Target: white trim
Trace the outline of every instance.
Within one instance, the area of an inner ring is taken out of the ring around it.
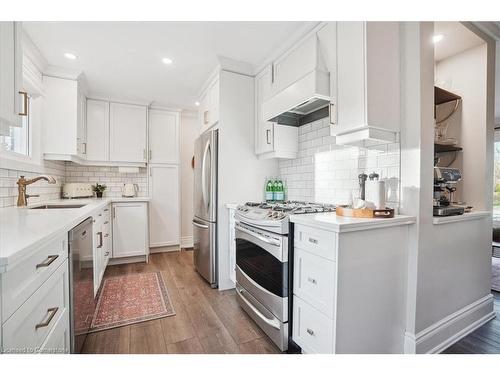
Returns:
[[[44,166],[38,163],[36,159],[31,156],[23,155],[18,153],[2,150],[4,151],[0,151],[0,168],[22,171],[39,173],[37,172],[43,172]]]
[[[169,241],[167,242],[159,242],[152,244],[150,244],[150,248],[167,247],[176,246],[180,246],[179,241]]]
[[[147,255],[140,255],[138,256],[134,256],[119,258],[110,258],[108,264],[109,265],[127,264],[132,263],[136,263],[143,262],[147,263],[148,262]]]
[[[156,246],[150,247],[150,254],[157,253],[177,252],[181,251],[181,247],[177,244],[178,245],[174,245]]]
[[[150,101],[138,100],[133,100],[123,98],[113,97],[107,95],[95,93],[90,93],[87,95],[87,99],[95,100],[106,101],[119,104],[125,104],[142,106],[147,107],[149,107],[154,103]]]
[[[43,157],[45,160],[62,161],[69,161],[79,165],[96,166],[105,166],[128,167],[133,167],[146,168],[148,164],[139,162],[127,162],[105,161],[91,161],[83,159],[76,155],[62,154],[49,153],[45,153]]]
[[[416,335],[409,332],[405,332],[404,347],[405,353],[426,353],[428,354],[441,352],[473,331],[490,320],[495,318],[495,314],[493,307],[494,296],[489,294],[484,297],[447,316],[434,324],[419,332]]]
[[[194,246],[193,237],[194,236],[185,236],[180,238],[180,244],[181,248],[191,248]]]
[[[43,72],[42,72],[44,76],[46,76],[71,80],[78,81],[80,76],[82,75],[82,70],[64,68],[62,67],[51,65],[47,65],[49,66],[46,66]]]
[[[492,211],[478,211],[476,212],[465,213],[462,215],[449,216],[437,217],[433,217],[433,224],[436,225],[451,223],[458,222],[473,220],[477,220],[485,218],[492,218]]]

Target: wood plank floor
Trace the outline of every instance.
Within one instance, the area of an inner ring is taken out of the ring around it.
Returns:
[[[443,354],[500,354],[500,293],[496,292],[491,292],[494,296],[494,307],[496,314],[496,318],[487,323],[462,339],[444,351]]]
[[[161,271],[167,286],[176,315],[164,318],[94,333],[88,336],[83,349],[83,353],[170,353],[174,354],[203,353],[233,353],[264,354],[279,353],[278,349],[237,304],[234,290],[220,292],[211,288],[194,270],[193,265],[192,251],[151,254],[149,264],[144,263],[109,266],[104,277],[140,272]]]

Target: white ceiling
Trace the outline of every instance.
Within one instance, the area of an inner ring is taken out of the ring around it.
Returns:
[[[469,30],[459,22],[434,22],[434,35],[441,34],[445,37],[442,40],[435,44],[435,61],[439,61],[476,46],[486,42],[485,41]]]
[[[235,60],[250,63],[255,69],[298,31],[314,26],[316,22],[23,22],[25,30],[47,60],[49,64],[65,68],[82,70],[85,74],[89,91],[93,95],[103,96],[125,100],[135,100],[185,108],[193,108],[200,88],[215,68],[218,62],[217,55]],[[63,55],[67,51],[79,57],[75,60],[68,60]],[[167,66],[160,61],[164,56],[173,60],[173,64]]]

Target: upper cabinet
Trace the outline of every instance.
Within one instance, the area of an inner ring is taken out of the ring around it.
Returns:
[[[86,120],[87,160],[90,161],[109,161],[109,111],[110,103],[106,101],[88,99],[86,105]]]
[[[400,69],[399,24],[395,22],[336,22],[336,29],[337,68],[336,77],[336,98],[337,118],[332,128],[332,135],[336,135],[336,144],[356,144],[362,146],[397,141],[400,118]],[[333,27],[330,33],[335,32]]]
[[[86,111],[85,107],[86,103],[86,98],[79,81],[68,79],[44,76],[43,80],[45,92],[43,118],[43,142],[45,159],[68,160],[73,158],[86,159],[86,138],[85,123]]]
[[[148,130],[149,134],[149,163],[164,163],[175,164],[179,162],[179,115],[177,112],[173,112],[156,109],[150,109],[148,118],[149,126]]]
[[[147,161],[147,107],[143,106],[117,103],[110,103],[110,161],[119,162],[133,162],[138,163]]]
[[[272,67],[270,64],[264,71],[255,78],[255,101],[256,105],[255,124],[255,153],[261,158],[293,158],[297,157],[298,151],[298,128],[293,126],[281,125],[275,122],[265,120],[262,111],[262,102],[271,96],[272,76]]]
[[[199,111],[200,127],[200,133],[202,133],[217,123],[218,123],[219,119],[220,93],[220,83],[218,77],[210,84],[203,94],[200,101]]]
[[[20,22],[8,22],[2,21],[0,24],[0,135],[4,134],[8,131],[10,126],[21,126],[21,115],[26,112],[25,102],[20,92],[22,84],[22,47],[21,43],[22,25]]]

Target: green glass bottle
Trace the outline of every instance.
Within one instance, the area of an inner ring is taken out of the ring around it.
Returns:
[[[280,178],[279,180],[278,178],[275,194],[275,200],[280,202],[284,201],[284,190],[283,183]]]
[[[273,201],[274,198],[273,193],[273,183],[272,178],[267,178],[267,180],[265,188],[265,198],[267,202],[269,202]]]

